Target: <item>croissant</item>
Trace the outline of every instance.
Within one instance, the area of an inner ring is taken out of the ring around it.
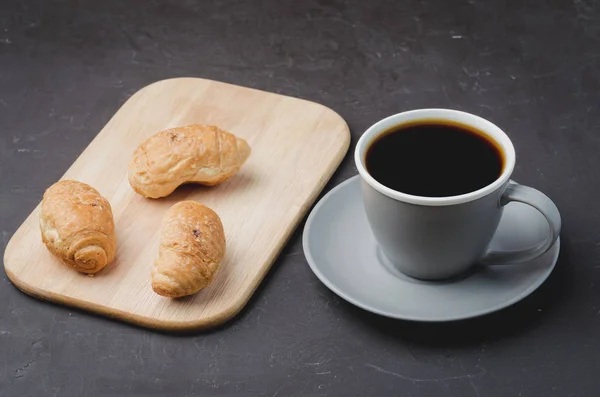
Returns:
[[[129,172],[128,177],[131,187],[139,194],[149,198],[159,198],[169,195],[180,185],[186,183],[195,183],[211,186],[227,180],[237,172],[250,155],[251,149],[246,141],[216,127],[199,125],[191,125],[183,127],[178,127],[156,133],[141,144],[135,151],[129,165]]]
[[[197,202],[188,200],[179,202],[172,206],[165,214],[162,221],[158,256],[153,265],[151,272],[152,288],[154,292],[160,295],[173,298],[194,294],[211,282],[224,256],[226,243],[223,226],[219,217],[213,210]]]
[[[98,272],[106,266],[113,262],[115,256],[116,242],[112,210],[109,202],[96,190],[87,184],[72,180],[64,180],[56,183],[45,191],[41,205],[40,225],[42,240],[49,251],[67,265],[81,272],[90,274]]]

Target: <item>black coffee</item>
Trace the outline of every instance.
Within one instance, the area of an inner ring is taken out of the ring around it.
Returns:
[[[492,183],[501,175],[504,161],[502,153],[498,146],[487,138],[483,133],[469,127],[442,121],[432,121],[411,125],[405,125],[392,128],[376,139],[367,150],[365,161],[367,170],[377,181],[391,189],[408,194],[427,197],[445,197],[459,195],[475,191]]]

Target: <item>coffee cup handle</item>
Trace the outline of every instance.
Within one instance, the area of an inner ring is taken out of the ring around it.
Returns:
[[[503,206],[511,202],[520,202],[531,206],[538,210],[546,219],[550,227],[550,232],[546,240],[533,247],[514,251],[499,251],[489,250],[479,262],[486,265],[492,265],[511,264],[528,261],[538,257],[544,254],[551,248],[558,238],[561,230],[561,216],[555,204],[543,193],[533,188],[512,182],[511,181],[502,196],[499,204]]]

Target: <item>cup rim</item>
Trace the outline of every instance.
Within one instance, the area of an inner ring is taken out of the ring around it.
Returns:
[[[354,154],[354,158],[357,169],[362,179],[370,186],[382,194],[395,200],[417,205],[432,206],[443,206],[461,204],[481,198],[495,191],[508,182],[515,166],[516,156],[514,146],[506,133],[493,123],[479,116],[458,110],[438,108],[426,108],[407,111],[395,114],[378,121],[366,130],[358,140]],[[431,120],[433,119],[454,122],[470,126],[485,134],[502,148],[505,158],[505,163],[501,175],[492,183],[475,191],[459,195],[443,197],[429,197],[413,195],[394,190],[383,185],[370,175],[365,166],[365,157],[367,148],[372,141],[393,126],[409,123],[421,120]]]

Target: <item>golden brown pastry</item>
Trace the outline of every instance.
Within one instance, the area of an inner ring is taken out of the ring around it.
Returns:
[[[114,260],[116,245],[113,216],[110,204],[98,191],[86,184],[72,180],[64,180],[56,183],[45,191],[41,205],[40,224],[42,239],[48,250],[66,264],[81,272],[91,274],[96,273]]]
[[[246,141],[214,126],[192,125],[174,128],[156,133],[140,145],[134,153],[129,165],[129,183],[137,193],[149,198],[157,198],[169,195],[180,185],[186,183],[195,183],[211,186],[222,182],[234,175],[248,158],[251,150]]]
[[[211,209],[195,201],[180,201],[171,207],[165,214],[162,222],[158,257],[154,263],[151,271],[152,287],[155,292],[160,295],[173,298],[194,294],[209,284],[218,268],[225,252],[226,242],[223,227],[219,216]]]

